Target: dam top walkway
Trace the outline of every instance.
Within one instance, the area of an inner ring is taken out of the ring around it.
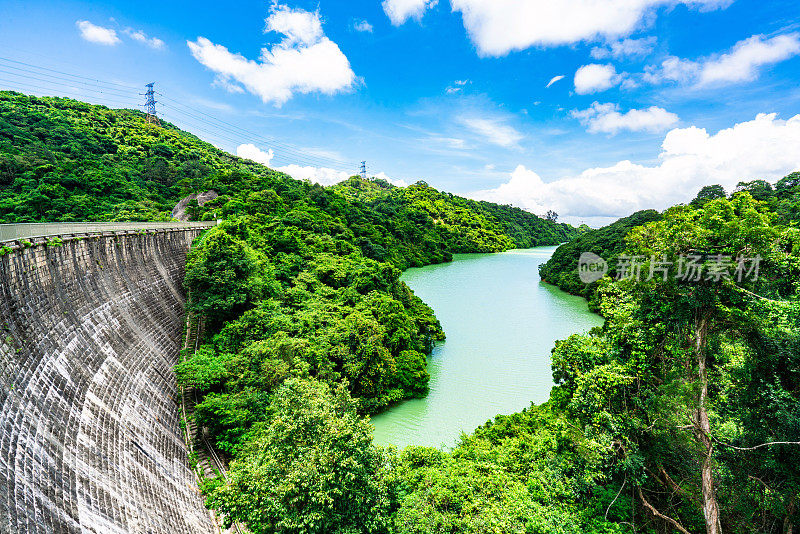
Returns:
[[[218,221],[185,222],[177,221],[169,221],[165,222],[66,222],[44,223],[22,223],[0,224],[0,243],[28,240],[59,236],[73,236],[94,235],[108,233],[122,233],[153,230],[182,230],[196,228],[208,228],[216,225]]]

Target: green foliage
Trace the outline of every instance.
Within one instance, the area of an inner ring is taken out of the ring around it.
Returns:
[[[253,438],[231,466],[229,483],[218,480],[211,484],[208,491],[208,503],[225,515],[228,522],[241,521],[254,534],[279,532],[286,534],[347,534],[387,532],[390,518],[389,475],[386,455],[372,444],[372,428],[368,421],[359,416],[354,403],[343,386],[333,390],[318,381],[293,379],[286,382],[276,393],[269,406],[267,422],[260,424],[253,432]]]
[[[185,284],[191,288],[189,308],[218,324],[237,315],[265,296],[272,296],[280,290],[264,257],[243,242],[231,236],[220,226],[211,229],[203,238],[203,246],[191,249],[187,262]]]
[[[692,200],[691,205],[694,207],[701,207],[710,200],[721,198],[725,198],[726,194],[725,190],[722,186],[717,184],[718,185],[712,185],[704,186],[698,193],[696,197]]]
[[[774,191],[771,184],[764,180],[756,180],[748,182],[739,182],[734,192],[734,193],[747,192],[755,199],[761,201],[767,201],[774,196]]]
[[[759,279],[710,278],[688,281],[673,276],[646,281],[602,279],[598,285],[598,306],[606,321],[604,327],[557,343],[552,357],[555,387],[550,401],[567,416],[588,440],[606,445],[609,452],[607,471],[616,485],[628,483],[637,493],[634,512],[652,522],[655,531],[668,524],[650,513],[651,506],[693,533],[705,530],[704,512],[713,498],[719,508],[723,532],[780,532],[794,522],[795,504],[800,487],[800,451],[796,445],[770,445],[751,450],[736,450],[776,441],[797,441],[800,436],[800,404],[796,385],[800,382],[797,354],[800,328],[798,317],[798,250],[794,245],[794,229],[782,226],[780,217],[746,192],[738,192],[730,200],[721,197],[704,203],[701,209],[681,205],[667,210],[661,219],[630,229],[624,243],[626,254],[660,258],[676,265],[680,255],[701,252],[707,263],[719,255],[759,255],[762,259]],[[708,462],[713,494],[702,490],[701,466]]]
[[[205,482],[207,501],[230,521],[244,522],[253,533],[591,533],[670,532],[666,515],[692,533],[704,531],[708,486],[704,492],[701,468],[707,464],[725,533],[776,533],[796,528],[800,475],[800,447],[770,441],[800,441],[800,174],[792,173],[774,186],[760,180],[740,184],[729,199],[720,186],[705,187],[689,205],[640,212],[598,230],[577,229],[515,209],[438,192],[422,181],[403,189],[383,181],[354,178],[330,188],[295,180],[257,164],[231,156],[168,124],[153,127],[138,111],[109,109],[60,98],[40,98],[0,91],[0,221],[9,222],[60,220],[160,220],[185,194],[213,188],[220,196],[202,206],[192,203],[187,211],[195,220],[226,219],[194,242],[185,271],[190,309],[205,320],[200,349],[175,368],[178,380],[197,391],[196,422],[209,431],[214,446],[230,460],[229,482],[219,477]],[[567,241],[540,270],[543,280],[589,298],[606,319],[604,327],[558,342],[552,353],[553,389],[549,403],[491,421],[463,439],[452,452],[413,446],[399,453],[374,447],[367,415],[428,391],[427,356],[444,334],[433,313],[399,278],[402,268],[446,261],[456,252],[491,252]],[[759,280],[644,281],[614,280],[616,257],[624,253],[672,260],[691,251],[708,261],[715,255],[762,256]],[[586,287],[575,271],[581,252],[593,252],[609,261],[610,276]]]
[[[563,290],[573,294],[582,296],[590,300],[590,305],[596,309],[596,293],[597,283],[585,285],[578,276],[578,262],[581,254],[585,252],[591,252],[606,260],[609,266],[609,273],[612,277],[615,273],[615,258],[624,251],[625,247],[624,239],[631,229],[636,227],[661,218],[661,214],[653,210],[643,210],[597,230],[590,230],[583,233],[571,241],[560,246],[546,263],[540,266],[539,271],[542,280],[555,285]]]
[[[602,519],[603,513],[614,497],[595,489],[607,479],[602,469],[608,455],[599,444],[587,440],[573,430],[562,414],[547,404],[539,407],[533,406],[517,414],[497,417],[468,436],[463,436],[461,444],[449,454],[425,447],[409,447],[399,455],[399,508],[394,521],[397,533],[545,533],[560,534],[589,532],[604,533],[619,533],[629,531],[612,520],[619,511],[625,512],[624,506],[614,509],[610,520]]]
[[[0,91],[0,180],[0,222],[90,221],[95,220],[168,220],[170,211],[182,194],[174,179],[180,175],[180,162],[157,156],[167,144],[175,159],[208,158],[220,163],[220,151],[169,125],[162,128],[147,124],[143,113],[133,110],[113,110],[68,99],[27,96],[14,92]]]

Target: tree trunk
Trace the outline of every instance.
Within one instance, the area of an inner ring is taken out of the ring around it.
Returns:
[[[706,408],[706,403],[708,395],[708,383],[706,353],[707,337],[713,311],[709,309],[700,311],[695,321],[695,343],[694,350],[699,372],[700,390],[697,407],[694,415],[695,437],[704,449],[704,457],[701,470],[701,477],[703,501],[703,510],[705,518],[707,534],[721,534],[720,512],[716,496],[713,469],[713,443],[711,439],[710,425]]]

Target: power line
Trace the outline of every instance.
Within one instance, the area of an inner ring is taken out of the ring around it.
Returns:
[[[17,77],[50,83],[54,83],[52,79],[44,78],[38,76],[34,76],[30,74],[21,74],[17,72],[12,72],[0,69],[2,73]],[[92,91],[116,96],[127,97],[131,96],[130,93],[123,93],[116,90],[93,86],[96,89],[87,89]],[[59,77],[53,77],[55,79],[70,82],[64,86],[74,87],[74,84],[79,84],[87,86],[91,86],[88,83]],[[51,77],[53,76],[40,73],[34,73],[44,76]],[[4,65],[0,65],[4,67],[11,68]],[[15,69],[20,71],[23,69]],[[34,71],[26,71],[30,73]]]
[[[175,114],[180,116],[185,123],[191,117],[191,122],[200,123],[208,127],[211,131],[194,126],[193,128],[219,139],[223,139],[235,145],[242,144],[242,136],[259,141],[275,148],[272,152],[276,158],[289,162],[307,166],[328,168],[337,172],[351,173],[356,169],[357,165],[338,159],[314,154],[267,136],[261,135],[211,115],[153,90],[153,94],[148,96],[148,105],[152,98],[152,108],[148,106],[148,117],[155,116],[154,106],[156,102],[153,95],[157,94],[176,105],[172,106],[160,101],[162,107],[167,107],[172,110],[169,115]],[[19,61],[8,58],[0,57],[0,66],[17,72],[0,69],[2,73],[24,80],[0,80],[1,82],[21,87],[30,87],[37,91],[67,93],[71,96],[77,95],[81,98],[86,98],[85,92],[102,95],[102,100],[127,107],[133,107],[130,102],[121,102],[115,97],[133,100],[133,95],[115,88],[98,85],[102,84],[130,89],[134,87],[112,82],[108,82]],[[21,67],[1,63],[4,61],[23,66]],[[190,111],[179,110],[174,106],[180,106]],[[223,133],[238,137],[232,139]],[[161,116],[167,116],[162,109]]]
[[[271,137],[261,135],[215,117],[156,91],[155,93],[172,102],[177,105],[193,111],[215,121],[238,130],[236,133],[240,135],[243,133],[263,140],[268,143],[282,148],[299,156],[307,154],[300,149]],[[35,69],[39,69],[89,81],[96,83],[111,85],[128,89],[136,89],[135,87],[96,79],[77,75],[53,69],[38,66],[8,58],[0,57],[0,61],[6,61],[30,67]],[[6,68],[10,68],[21,71],[67,81],[84,85],[91,85],[85,82],[70,80],[62,77],[21,68],[6,65]],[[353,163],[329,157],[316,157],[319,159],[329,161],[339,165],[344,165],[349,166]],[[119,96],[127,96],[127,94],[121,95],[118,89],[108,89],[100,87],[100,92],[113,91]],[[40,78],[31,77],[38,80],[47,81]]]
[[[219,126],[215,125],[215,127],[229,130],[231,133],[244,134],[263,141],[281,148],[287,151],[298,154],[308,154],[301,149],[290,144],[278,140],[272,137],[259,134],[218,118],[166,96],[161,93],[156,93],[175,104],[211,119],[226,126]],[[348,166],[355,166],[351,162],[329,157],[320,156],[316,156],[317,158]],[[199,117],[198,120],[204,120]]]
[[[0,82],[16,86],[13,90],[24,92],[32,92],[31,89],[41,92],[48,96],[63,96],[65,93],[68,97],[77,98],[90,98],[90,96],[79,92],[61,88],[55,89],[33,84],[21,82],[13,80],[0,79]],[[132,109],[137,106],[128,102],[122,102],[118,100],[110,98],[104,94],[102,98],[106,101],[124,108]],[[96,92],[88,89],[83,89],[83,91]]]
[[[177,109],[171,105],[167,105],[162,102],[162,108],[168,108],[166,112],[162,110],[161,114],[165,117],[169,117],[173,114],[180,116],[182,121],[191,125],[193,129],[212,135],[238,145],[242,143],[241,138],[235,139],[222,134],[221,132],[231,135],[243,135],[235,131],[217,126],[194,115]],[[324,160],[313,155],[287,149],[283,149],[284,154],[281,153],[281,148],[276,154],[273,150],[274,157],[285,160],[290,163],[298,163],[309,166],[330,168],[339,172],[352,172],[355,166]],[[215,129],[215,131],[209,131],[203,128],[203,126],[209,127]],[[173,119],[169,119],[173,122],[178,122]]]
[[[0,60],[17,64],[37,69],[64,75],[80,79],[91,81],[99,84],[115,86],[130,90],[135,90],[139,89],[135,86],[105,81],[93,78],[74,74],[28,63],[8,58],[0,57]]]

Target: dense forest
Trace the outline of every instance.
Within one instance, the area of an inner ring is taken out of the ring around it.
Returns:
[[[323,346],[323,365],[347,371],[353,367],[330,358],[338,354],[325,327],[314,334],[299,329],[275,303],[269,311],[254,308],[228,323],[203,352],[194,376],[217,369],[217,382],[206,386],[213,404],[202,422],[232,421],[231,427],[216,428],[217,445],[232,456],[230,480],[214,479],[205,486],[210,505],[256,532],[394,532],[398,533],[467,532],[525,533],[632,532],[791,532],[794,527],[800,478],[800,232],[797,228],[800,174],[787,176],[759,200],[745,183],[729,197],[724,192],[658,213],[642,212],[609,228],[579,237],[601,254],[642,258],[640,279],[625,275],[620,267],[593,286],[592,294],[605,326],[558,342],[551,358],[555,387],[548,402],[516,414],[496,417],[448,451],[412,446],[400,452],[372,445],[370,427],[360,415],[385,405],[366,394],[358,375],[325,377],[317,368]],[[311,272],[302,274],[303,286],[342,306],[334,288]],[[220,411],[219,395],[247,395],[270,390],[260,406],[253,400],[226,403],[236,410]],[[390,186],[353,183],[350,197],[380,198]],[[246,343],[265,348],[258,354],[234,355],[238,337],[265,327]],[[206,279],[205,266],[195,276],[205,245],[194,250],[187,282]],[[371,355],[370,366],[389,368],[398,360],[391,348],[384,359]],[[694,277],[680,278],[681,260],[696,257]],[[568,243],[553,258],[576,257],[575,244]],[[247,379],[278,377],[247,392]],[[436,338],[436,323],[428,322],[428,342]],[[372,286],[403,302],[389,286]],[[189,381],[191,360],[178,371]],[[646,276],[651,266],[664,276]],[[348,339],[365,340],[361,332]]]
[[[209,506],[255,533],[307,534],[403,533],[788,533],[796,529],[800,472],[800,174],[790,175],[774,185],[760,181],[741,184],[730,196],[720,186],[705,187],[693,202],[661,212],[641,212],[561,246],[541,274],[545,279],[590,298],[606,320],[603,327],[559,341],[551,354],[554,387],[549,401],[516,414],[499,416],[467,435],[453,451],[411,446],[401,451],[374,446],[368,416],[400,400],[427,393],[426,360],[434,343],[445,336],[434,313],[398,279],[403,268],[448,260],[453,252],[488,251],[570,241],[579,231],[513,208],[472,201],[436,191],[423,182],[401,189],[382,181],[353,179],[330,188],[298,181],[254,163],[231,156],[170,125],[148,125],[140,112],[108,109],[68,100],[0,92],[0,216],[3,221],[163,218],[186,193],[212,189],[220,196],[188,211],[194,219],[224,219],[192,244],[185,274],[191,313],[205,322],[200,346],[175,367],[178,380],[198,391],[197,420],[229,463],[229,478],[215,477],[202,483]],[[587,249],[606,258],[614,270],[588,289],[576,284],[576,258]],[[693,276],[681,271],[691,256]]]
[[[599,229],[583,232],[575,239],[559,247],[548,261],[539,267],[542,280],[555,285],[567,292],[587,298],[592,308],[598,310],[597,294],[598,282],[586,284],[580,280],[577,267],[580,255],[586,251],[596,254],[608,262],[608,273],[611,278],[617,277],[617,257],[625,251],[625,238],[632,229],[650,222],[661,220],[662,214],[654,210],[642,210]],[[800,200],[797,196],[796,187],[800,181],[800,173],[794,173],[776,182],[775,187],[763,180],[740,182],[730,196],[747,191],[754,199],[765,202],[776,218],[776,222],[784,226],[790,225],[800,219]],[[695,208],[700,208],[713,199],[726,198],[726,191],[719,185],[710,185],[702,188],[690,205]]]

